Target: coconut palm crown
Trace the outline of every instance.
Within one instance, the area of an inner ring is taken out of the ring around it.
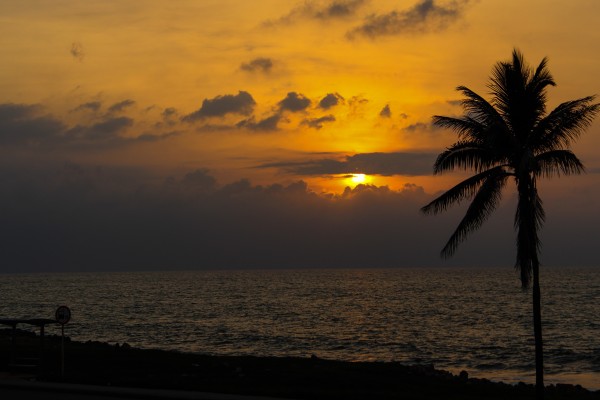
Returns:
[[[539,399],[543,397],[543,362],[538,253],[541,245],[538,232],[546,218],[536,186],[537,178],[578,174],[584,172],[584,166],[570,149],[571,145],[591,123],[600,106],[594,103],[595,95],[563,103],[546,114],[547,87],[556,85],[547,67],[546,57],[534,70],[526,64],[522,54],[515,48],[511,61],[496,63],[488,86],[492,97],[489,102],[463,85],[456,88],[465,98],[460,102],[466,114],[460,117],[433,116],[434,125],[454,131],[459,139],[439,155],[434,163],[434,174],[441,174],[457,169],[474,171],[474,175],[459,183],[421,209],[425,214],[437,214],[466,199],[472,199],[465,215],[443,249],[442,257],[450,257],[455,253],[457,246],[482,225],[498,206],[503,189],[511,177],[515,179],[518,201],[514,224],[516,232],[516,268],[520,273],[522,286],[527,289],[533,281],[533,307],[536,350],[536,386]]]
[[[489,86],[492,96],[491,103],[463,85],[456,89],[465,96],[461,103],[466,113],[461,117],[433,116],[433,122],[436,126],[450,129],[456,132],[459,140],[440,154],[434,164],[434,174],[441,174],[456,169],[472,170],[476,174],[461,182],[421,209],[425,214],[436,214],[465,199],[472,198],[472,202],[463,218],[442,251],[442,257],[451,257],[461,242],[471,233],[479,228],[498,206],[502,190],[510,177],[514,177],[519,194],[519,201],[515,222],[517,232],[517,268],[520,272],[523,286],[528,287],[531,279],[533,258],[537,258],[540,243],[537,233],[544,220],[545,214],[536,187],[537,178],[558,175],[581,174],[585,167],[569,148],[572,142],[588,127],[599,108],[599,104],[593,104],[594,95],[560,104],[556,109],[546,114],[546,88],[556,84],[547,68],[547,59],[543,59],[536,69],[529,68],[519,50],[513,50],[512,62],[500,62],[494,68]]]

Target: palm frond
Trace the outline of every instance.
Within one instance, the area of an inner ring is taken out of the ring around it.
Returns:
[[[561,174],[568,175],[575,175],[585,172],[585,167],[572,151],[568,150],[553,150],[538,155],[534,157],[534,167],[533,172],[534,176],[551,177],[555,175],[560,176]]]
[[[467,238],[469,234],[477,230],[484,223],[497,207],[501,198],[501,193],[509,174],[502,169],[497,169],[490,174],[480,187],[467,210],[465,215],[441,252],[442,257],[447,258],[452,256],[455,252],[459,244]]]
[[[483,147],[475,141],[464,140],[456,142],[444,151],[439,154],[434,164],[434,174],[440,174],[457,169],[472,170],[479,172],[498,164],[499,159],[494,157],[494,152],[488,149]]]
[[[548,86],[557,86],[547,66],[548,62],[548,58],[544,57],[536,69],[535,73],[531,80],[530,86],[535,90],[540,91]]]
[[[537,230],[541,229],[546,218],[545,210],[543,208],[543,202],[536,189],[535,192],[535,202],[534,213],[535,225]],[[541,244],[541,240],[536,243],[538,250],[540,250]]]
[[[431,214],[435,215],[448,209],[452,204],[459,203],[465,199],[473,197],[484,182],[491,177],[498,175],[500,172],[504,171],[504,167],[498,166],[470,177],[454,186],[425,206],[420,209],[425,214]]]
[[[457,133],[459,139],[464,138],[474,139],[481,136],[481,132],[486,128],[481,123],[470,117],[466,116],[459,118],[440,116],[432,116],[432,123],[437,127],[450,129]]]
[[[548,86],[557,86],[547,67],[548,62],[548,58],[543,58],[527,85],[527,91],[529,94],[529,98],[534,101],[533,107],[538,115],[542,116],[545,112],[547,95],[546,97],[546,90]]]
[[[522,286],[525,288],[529,287],[531,276],[533,263],[537,261],[537,255],[540,250],[541,244],[538,233],[542,226],[545,219],[545,214],[542,201],[538,193],[534,183],[526,193],[520,195],[514,222],[517,233],[517,259],[515,267],[520,273]]]
[[[494,66],[490,80],[489,88],[493,97],[491,105],[500,112],[507,124],[509,123],[508,117],[510,116],[511,104],[511,81],[510,77],[511,73],[511,64],[507,62],[499,62]]]
[[[600,103],[592,104],[596,96],[589,96],[580,99],[564,102],[558,106],[538,123],[531,137],[531,146],[535,149],[542,151],[547,150],[551,150],[570,146],[571,142],[578,138],[591,123],[596,115],[600,110]]]
[[[469,116],[481,123],[487,126],[493,126],[505,128],[506,126],[503,118],[493,106],[485,99],[470,89],[464,86],[458,86],[457,91],[461,92],[465,98],[461,101],[461,105]]]

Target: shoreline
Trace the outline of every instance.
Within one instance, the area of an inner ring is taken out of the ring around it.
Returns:
[[[65,377],[60,377],[60,336],[47,336],[45,340],[42,366],[31,372],[37,381],[70,383],[114,387],[180,390],[304,399],[358,399],[367,398],[390,399],[464,399],[495,398],[528,399],[533,397],[534,388],[531,384],[519,383],[514,385],[481,378],[470,378],[466,372],[455,375],[447,371],[437,369],[432,365],[417,365],[409,366],[396,362],[353,362],[328,360],[314,356],[309,358],[289,357],[219,356],[184,353],[164,350],[134,348],[126,344],[121,345],[95,341],[79,342],[65,338]],[[547,386],[547,399],[600,399],[600,391],[593,392],[578,385],[559,384]],[[18,332],[16,352],[22,355],[39,353],[39,337],[31,333]],[[9,332],[5,329],[2,334],[2,371],[11,371],[7,361],[10,350]]]

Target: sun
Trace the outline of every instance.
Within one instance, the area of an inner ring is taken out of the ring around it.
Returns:
[[[351,178],[352,182],[356,184],[362,184],[366,182],[366,175],[364,174],[353,174]]]

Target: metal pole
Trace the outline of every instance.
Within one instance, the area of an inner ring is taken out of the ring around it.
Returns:
[[[44,345],[45,327],[43,323],[42,323],[40,327],[40,346],[39,365],[39,370],[42,371],[43,367],[44,349]]]
[[[64,325],[61,325],[61,378],[64,378]]]
[[[11,338],[11,348],[10,361],[13,366],[16,362],[16,323],[12,323]]]

